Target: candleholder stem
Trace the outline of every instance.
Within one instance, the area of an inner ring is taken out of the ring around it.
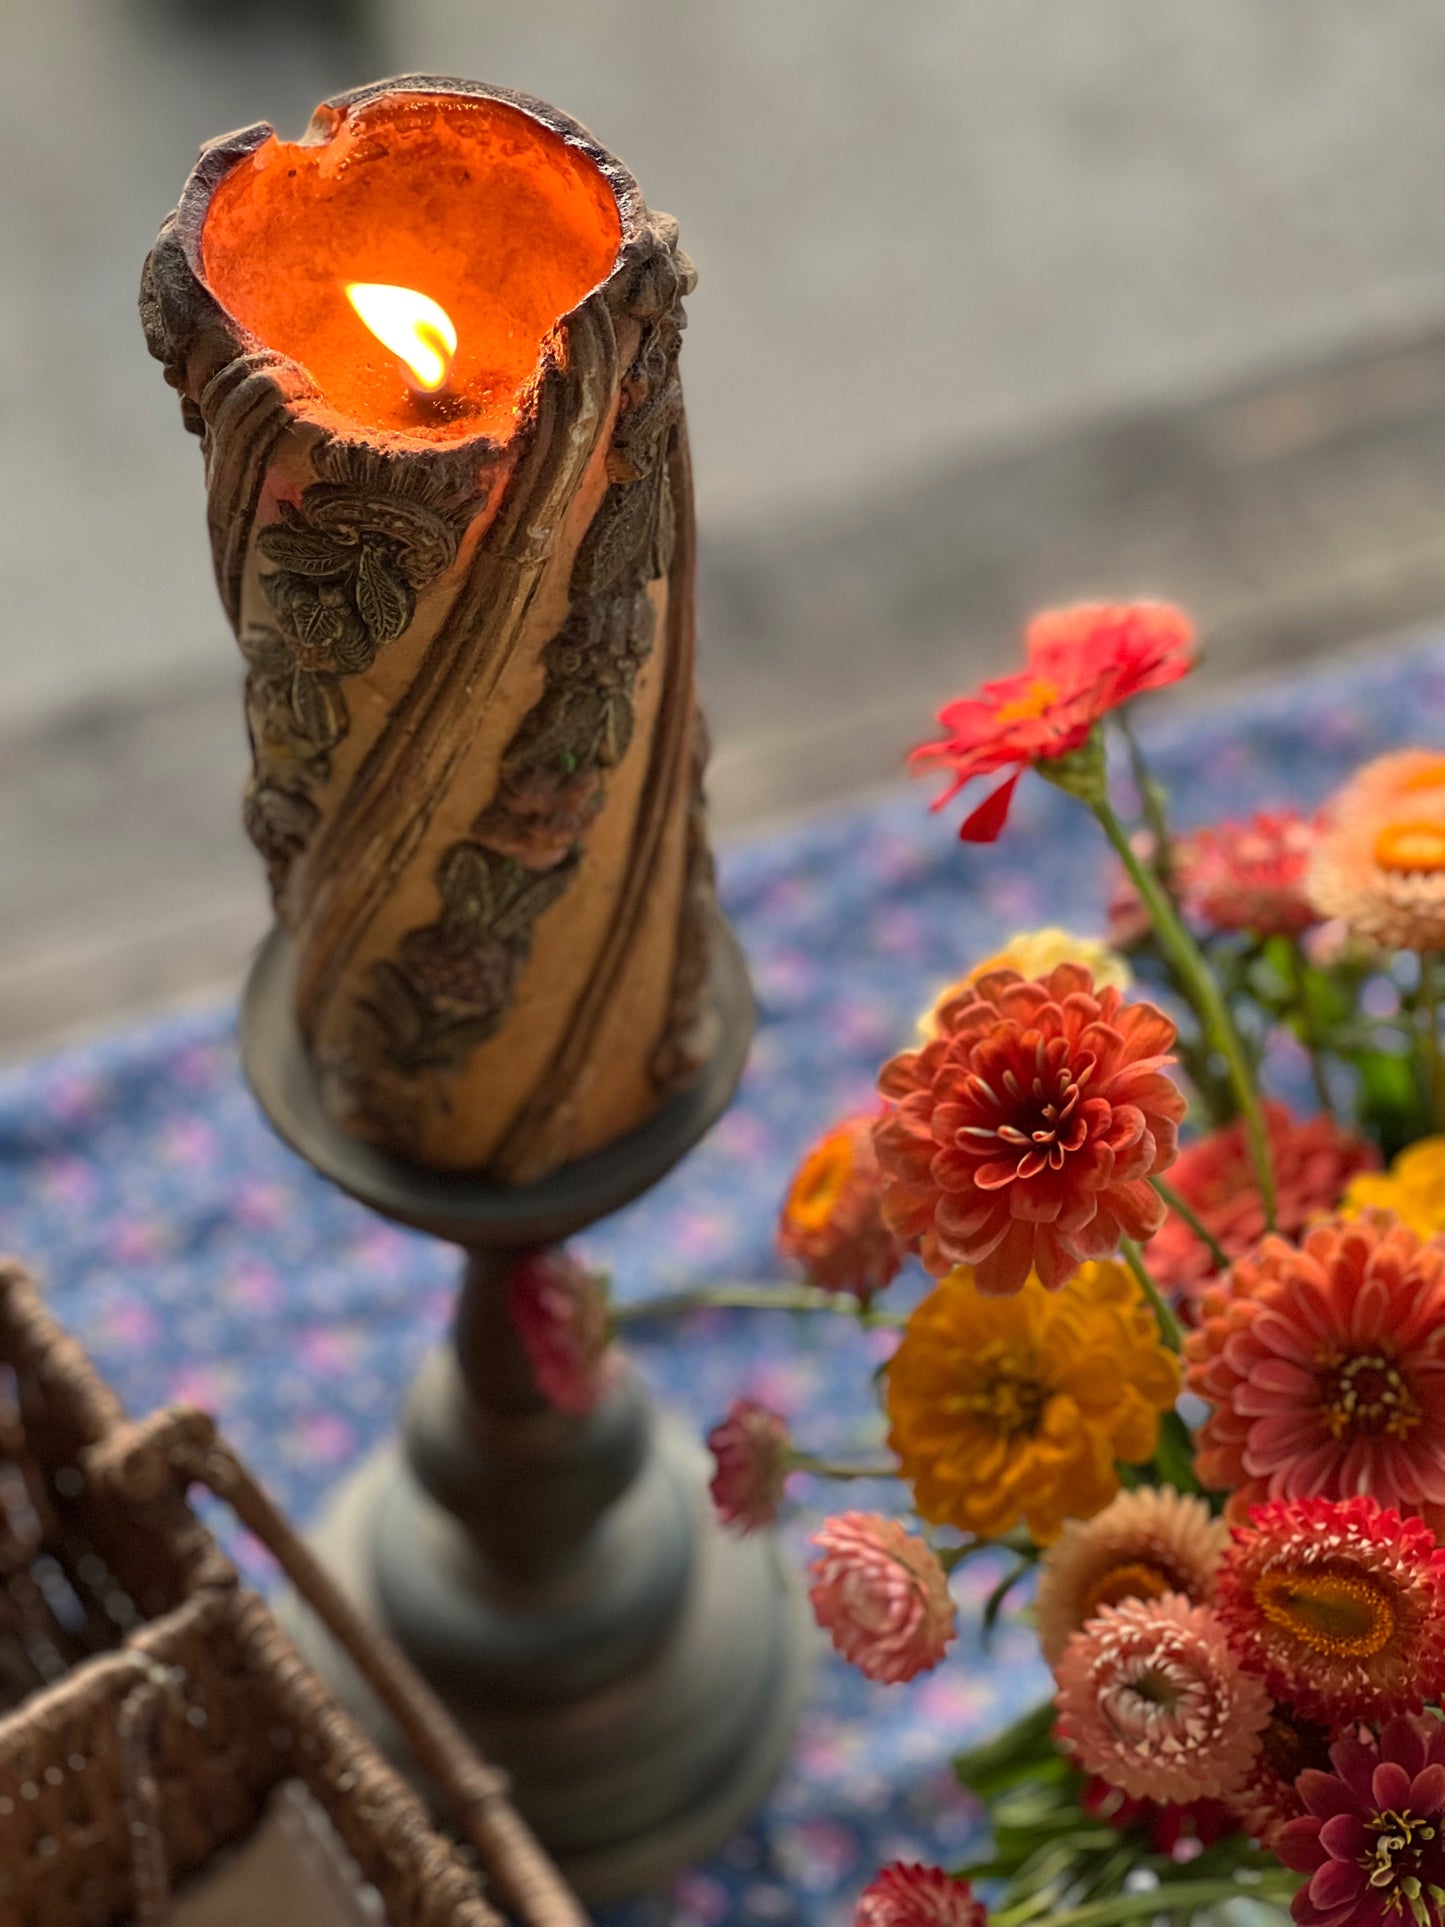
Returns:
[[[294,1025],[289,946],[279,933],[261,950],[248,987],[241,1030],[247,1071],[260,1102],[280,1134],[318,1169],[378,1211],[463,1246],[466,1257],[451,1337],[425,1360],[406,1400],[401,1429],[340,1489],[316,1533],[317,1547],[349,1594],[399,1642],[489,1758],[511,1771],[515,1800],[585,1900],[596,1903],[645,1891],[721,1843],[765,1794],[791,1743],[816,1637],[796,1584],[768,1535],[725,1535],[712,1514],[698,1439],[655,1412],[631,1363],[620,1353],[597,1405],[584,1415],[565,1412],[543,1398],[509,1313],[509,1282],[516,1265],[648,1188],[709,1127],[732,1094],[751,1032],[751,1001],[736,944],[720,927],[712,966],[722,1045],[700,1083],[627,1139],[530,1187],[511,1187],[408,1167],[342,1134],[329,1121]],[[403,1749],[343,1656],[298,1622],[307,1654],[384,1744]]]

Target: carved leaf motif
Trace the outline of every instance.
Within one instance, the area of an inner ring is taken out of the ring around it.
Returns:
[[[528,931],[530,927],[562,894],[577,869],[577,859],[573,856],[545,872],[532,872],[513,862],[501,893],[502,899],[492,925],[493,933],[503,939],[513,938]]]
[[[390,963],[382,961],[373,968],[370,1007],[394,1049],[399,1053],[406,1052],[420,1040],[425,1024],[425,1011],[403,972]]]
[[[485,852],[471,844],[460,844],[449,851],[443,864],[438,880],[449,924],[482,930],[490,925],[493,911],[493,892],[490,866]]]
[[[370,636],[378,643],[399,637],[409,625],[414,607],[414,595],[408,583],[394,570],[385,552],[378,545],[368,542],[362,546],[355,579],[355,598],[357,611]]]
[[[307,742],[320,750],[329,750],[341,742],[347,733],[349,721],[346,705],[338,680],[333,676],[297,667],[292,677],[289,694],[290,708],[298,729]]]
[[[296,526],[272,525],[264,530],[258,538],[258,546],[264,555],[279,566],[296,574],[319,578],[333,577],[348,571],[355,559],[355,553],[332,537],[324,536]]]
[[[343,634],[333,645],[332,652],[336,668],[343,674],[358,674],[369,668],[375,657],[375,645],[358,620],[353,617],[344,626]]]
[[[278,583],[278,595],[284,595],[286,609],[299,641],[313,648],[324,649],[332,647],[340,640],[345,628],[343,613],[338,607],[299,585],[288,584],[284,591]]]

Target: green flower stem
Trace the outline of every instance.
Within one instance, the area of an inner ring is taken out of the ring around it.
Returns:
[[[1160,946],[1166,951],[1210,1044],[1219,1051],[1227,1066],[1231,1088],[1244,1124],[1267,1227],[1274,1228],[1275,1198],[1270,1148],[1263,1112],[1246,1051],[1232,1016],[1203,955],[1182,922],[1165,888],[1132,848],[1126,831],[1106,797],[1089,797],[1091,808],[1150,914]]]
[[[1171,871],[1172,856],[1163,790],[1150,771],[1132,725],[1127,708],[1115,712],[1115,719],[1127,751],[1132,776],[1139,798],[1145,824],[1155,839],[1152,868],[1161,879],[1168,880]]]
[[[611,1315],[615,1327],[652,1319],[683,1316],[700,1309],[717,1308],[799,1312],[823,1312],[852,1318],[868,1327],[903,1329],[908,1320],[899,1313],[863,1307],[854,1297],[805,1286],[732,1284],[681,1290],[626,1304],[613,1305]]]
[[[1149,1182],[1169,1209],[1175,1213],[1188,1228],[1205,1246],[1217,1267],[1227,1271],[1231,1262],[1223,1248],[1190,1206],[1163,1179],[1156,1177]]]
[[[810,1474],[814,1476],[839,1481],[884,1479],[897,1478],[898,1465],[874,1465],[854,1466],[839,1464],[800,1450],[789,1450],[787,1457],[788,1470]]]
[[[1309,999],[1306,961],[1297,938],[1289,941],[1290,971],[1300,1024],[1300,1039],[1307,1053],[1313,1087],[1323,1115],[1333,1117],[1335,1112]]]
[[[1232,1878],[1197,1881],[1167,1881],[1147,1891],[1129,1893],[1048,1914],[1050,1927],[1115,1927],[1115,1923],[1177,1916],[1189,1909],[1197,1909],[1234,1900],[1246,1900],[1287,1903],[1299,1888],[1298,1878],[1284,1869],[1263,1874],[1256,1882],[1244,1884]],[[1036,1916],[1036,1903],[1031,1900],[989,1916],[993,1927],[1019,1927]]]
[[[1139,1246],[1132,1239],[1122,1238],[1120,1246],[1121,1254],[1154,1311],[1163,1344],[1177,1354],[1182,1348],[1184,1334],[1180,1323],[1155,1284],[1146,1267]]]
[[[1420,953],[1420,977],[1417,1003],[1425,1100],[1433,1131],[1440,1131],[1445,1120],[1445,1066],[1442,1062],[1439,1034],[1440,1002],[1440,960],[1438,954],[1429,951]]]

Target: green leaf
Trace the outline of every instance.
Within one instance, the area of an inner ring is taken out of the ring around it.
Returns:
[[[954,1763],[956,1778],[986,1802],[1035,1768],[1060,1759],[1053,1742],[1055,1708],[1052,1696],[1022,1716],[993,1739],[957,1756]]]

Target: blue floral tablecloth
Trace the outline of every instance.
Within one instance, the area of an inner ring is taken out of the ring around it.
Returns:
[[[381,1222],[333,1191],[273,1139],[239,1077],[232,1007],[153,1022],[0,1074],[0,1242],[41,1272],[59,1317],[77,1333],[134,1411],[179,1399],[207,1405],[296,1517],[312,1515],[331,1484],[392,1424],[403,1385],[447,1319],[457,1260],[449,1250]],[[1024,780],[1004,839],[990,850],[967,849],[915,788],[723,851],[725,903],[751,959],[762,1021],[740,1098],[706,1143],[655,1192],[583,1241],[625,1301],[684,1283],[775,1277],[771,1230],[785,1174],[814,1131],[869,1097],[877,1063],[903,1040],[936,986],[1018,929],[1052,921],[1098,932],[1109,864],[1082,809],[1034,778]],[[669,1916],[680,1927],[723,1921],[826,1924],[851,1920],[851,1900],[879,1862],[898,1855],[957,1862],[977,1832],[977,1812],[951,1782],[949,1756],[1036,1700],[1044,1679],[1027,1630],[1005,1625],[988,1654],[967,1631],[942,1669],[906,1687],[876,1688],[836,1661],[822,1667],[792,1767],[753,1826],[712,1862],[678,1881]],[[1202,705],[1177,691],[1145,733],[1182,826],[1277,803],[1316,803],[1362,758],[1404,741],[1441,741],[1445,728],[1445,641],[1411,639],[1289,683]],[[681,1325],[634,1327],[629,1339],[662,1402],[696,1418],[746,1392],[786,1412],[803,1441],[826,1452],[869,1441],[868,1374],[881,1342],[839,1322],[709,1311]],[[966,1626],[994,1575],[967,1566],[955,1581]]]

